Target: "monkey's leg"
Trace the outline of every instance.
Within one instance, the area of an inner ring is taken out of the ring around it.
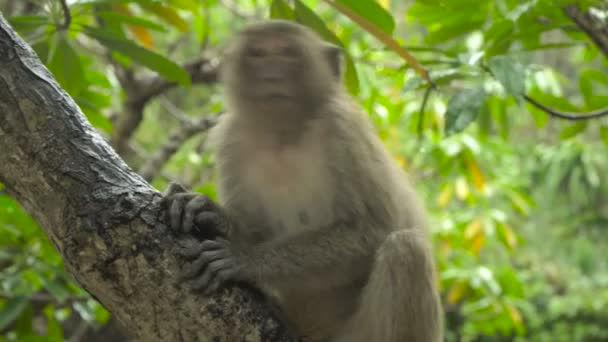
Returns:
[[[434,265],[428,240],[417,230],[412,229],[392,232],[378,249],[369,281],[362,293],[357,311],[342,333],[334,342],[442,342],[442,325],[440,300],[438,295]]]

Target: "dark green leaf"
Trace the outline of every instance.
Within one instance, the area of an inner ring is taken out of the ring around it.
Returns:
[[[84,27],[83,32],[111,50],[119,52],[131,58],[145,66],[157,72],[171,81],[175,81],[184,86],[189,86],[191,83],[190,75],[178,65],[162,56],[145,48],[141,47],[130,41],[118,38],[101,30],[90,27]]]
[[[291,20],[295,19],[295,14],[293,9],[283,0],[273,0],[271,5],[270,12],[270,17],[274,19],[276,18],[287,19]]]
[[[44,26],[52,24],[49,18],[45,16],[16,16],[14,17],[8,17],[7,19],[13,28],[18,31],[26,31],[35,29]]]
[[[47,66],[54,75],[59,84],[72,96],[77,96],[82,89],[86,86],[84,71],[77,54],[72,47],[68,37],[62,32],[57,32],[53,37],[53,41],[51,47]]]
[[[1,331],[18,318],[23,311],[28,305],[29,299],[26,297],[21,296],[8,299],[4,306],[0,311],[0,331]]]
[[[484,103],[486,95],[482,85],[480,85],[472,89],[467,89],[453,96],[449,101],[445,116],[446,118],[446,134],[448,135],[459,132],[465,129],[469,124],[475,120],[481,109]]]
[[[525,67],[514,59],[507,56],[496,56],[489,60],[488,65],[493,75],[503,86],[506,92],[514,97],[519,98],[525,93]]]
[[[376,2],[372,0],[337,0],[336,2],[341,4],[349,8],[372,23],[383,31],[388,34],[392,34],[395,28],[395,22],[391,14]]]

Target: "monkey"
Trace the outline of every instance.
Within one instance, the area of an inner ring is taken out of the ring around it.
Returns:
[[[163,200],[171,229],[178,234],[206,236],[181,246],[177,253],[185,259],[182,276],[192,288],[210,294],[228,282],[242,282],[253,285],[276,300],[283,317],[297,336],[320,342],[438,342],[443,340],[441,303],[426,214],[412,183],[384,146],[367,117],[344,87],[342,80],[343,49],[324,41],[313,31],[295,22],[280,20],[269,20],[251,24],[234,36],[226,49],[220,68],[220,81],[224,87],[227,109],[211,132],[211,141],[215,150],[218,202],[200,194],[188,192],[178,184],[171,184]]]

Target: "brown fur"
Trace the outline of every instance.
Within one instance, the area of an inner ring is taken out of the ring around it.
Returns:
[[[272,21],[253,25],[237,36],[228,50],[222,74],[230,109],[214,130],[220,203],[239,224],[229,235],[229,239],[242,246],[255,247],[250,257],[256,285],[277,296],[280,306],[297,333],[316,341],[359,342],[439,342],[442,338],[442,324],[434,264],[427,234],[425,213],[406,177],[383,146],[368,120],[342,88],[340,78],[336,76],[336,54],[327,52],[330,48],[308,29],[286,21]]]

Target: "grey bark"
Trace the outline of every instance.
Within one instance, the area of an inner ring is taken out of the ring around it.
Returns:
[[[207,298],[178,286],[176,279],[178,262],[171,250],[175,243],[159,214],[160,194],[124,163],[90,125],[74,102],[60,87],[32,50],[10,27],[0,14],[0,181],[5,184],[7,190],[36,220],[62,255],[66,267],[80,284],[117,317],[130,333],[142,341],[291,341],[284,327],[272,317],[262,298],[256,291],[242,287],[232,287]]]
[[[596,45],[605,56],[608,57],[608,24],[600,19],[595,17],[588,11],[581,11],[578,4],[571,4],[564,7],[564,11],[569,18],[576,23],[579,28],[584,31],[587,35]]]

